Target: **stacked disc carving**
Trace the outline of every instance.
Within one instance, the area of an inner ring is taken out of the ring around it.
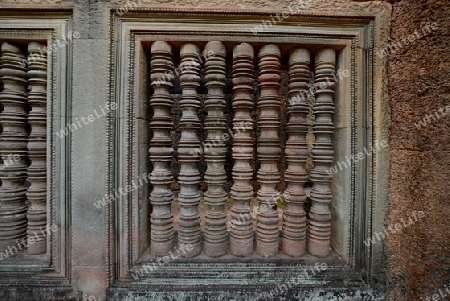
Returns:
[[[149,149],[150,157],[153,167],[151,178],[151,182],[153,189],[150,195],[150,199],[153,209],[151,216],[151,253],[156,256],[162,256],[168,254],[174,247],[174,235],[173,216],[171,210],[171,206],[173,199],[173,194],[170,187],[173,177],[170,167],[171,160],[174,152],[170,132],[173,124],[170,112],[173,105],[173,100],[169,92],[174,78],[173,72],[172,49],[170,45],[163,41],[157,41],[152,44],[151,51],[151,82],[154,92],[150,100],[150,104],[153,111],[153,115],[151,119],[150,126],[153,133]]]
[[[190,244],[191,246],[186,253],[181,255],[187,257],[193,257],[199,255],[201,251],[200,238],[201,240],[200,215],[198,209],[200,198],[199,184],[201,177],[197,166],[201,156],[195,151],[201,147],[200,141],[195,133],[200,126],[200,121],[197,113],[200,106],[200,101],[197,93],[197,89],[200,84],[200,53],[199,49],[196,45],[188,43],[182,46],[180,52],[181,63],[180,64],[181,73],[180,78],[180,84],[182,91],[180,106],[182,113],[180,124],[181,136],[178,150],[180,166],[179,180],[180,188],[179,198],[180,208],[178,236],[178,246]]]
[[[28,247],[27,252],[30,254],[41,254],[46,252],[47,239],[42,230],[46,228],[47,217],[46,214],[47,183],[46,170],[46,155],[47,151],[46,142],[46,119],[47,57],[45,52],[41,51],[45,46],[35,42],[31,42],[28,46],[28,74],[31,90],[28,95],[28,100],[31,110],[28,116],[28,120],[31,127],[31,131],[28,143],[28,153],[31,163],[28,169],[28,179],[31,184],[27,192],[27,197],[30,204],[27,215],[28,221],[28,228],[27,232],[28,240]],[[42,235],[35,235],[39,233]]]
[[[205,252],[208,256],[217,257],[226,254],[227,250],[227,216],[225,210],[225,206],[227,198],[227,194],[224,189],[224,185],[226,181],[225,164],[226,147],[225,146],[224,135],[226,132],[226,121],[224,113],[226,104],[223,92],[225,84],[225,62],[226,52],[225,47],[221,42],[215,41],[211,41],[206,44],[204,53],[212,53],[206,58],[205,67],[205,80],[208,93],[205,103],[205,109],[207,112],[207,116],[205,120],[205,127],[207,131],[207,135],[204,152],[207,165],[207,169],[205,173],[205,179],[208,185],[208,189],[204,194],[205,201],[208,206],[205,221],[205,235],[204,244]]]
[[[0,76],[5,88],[0,94],[0,103],[3,107],[3,111],[0,114],[0,124],[2,128],[0,135],[0,155],[3,162],[0,168],[0,179],[2,182],[0,189],[0,252],[6,249],[7,247],[16,245],[18,240],[26,239],[27,224],[26,211],[27,213],[26,196],[26,192],[27,188],[24,183],[27,177],[27,147],[28,137],[26,128],[27,126],[27,79],[26,58],[17,46],[4,42],[1,47],[0,72]]]
[[[280,123],[280,118],[279,111],[281,103],[278,92],[280,77],[280,59],[281,55],[278,46],[272,44],[263,46],[259,53],[259,63],[258,65],[260,74],[258,78],[261,91],[261,95],[257,102],[259,110],[259,114],[257,122],[259,133],[257,149],[257,154],[260,165],[257,175],[258,183],[260,186],[257,194],[257,198],[259,205],[257,216],[257,250],[258,254],[264,257],[269,257],[278,254],[279,244],[278,216],[277,203],[279,194],[277,187],[280,180],[280,175],[277,164],[281,154],[280,143],[278,134]]]
[[[333,162],[334,153],[332,139],[334,131],[333,117],[335,112],[334,98],[335,90],[335,65],[336,55],[334,50],[330,49],[320,50],[316,55],[315,64],[315,75],[314,84],[316,89],[314,106],[315,120],[314,130],[315,140],[313,151],[314,168],[311,174],[311,179],[313,186],[311,193],[312,204],[309,215],[308,240],[308,252],[313,255],[321,257],[327,256],[330,251],[331,223],[331,217],[330,204],[332,199],[331,188],[331,175],[327,172],[331,166]]]
[[[254,64],[253,66],[254,53],[253,48],[250,44],[243,43],[234,47],[233,52],[233,92],[234,92],[232,105],[234,110],[233,127],[234,135],[232,153],[234,164],[232,172],[233,180],[233,184],[231,190],[231,196],[233,200],[233,205],[231,209],[230,236],[230,253],[237,256],[250,256],[253,252],[253,218],[250,203],[253,197],[253,189],[250,181],[253,175],[253,170],[250,163],[253,158],[253,143],[251,135],[253,124],[251,114],[254,109],[254,103],[251,94],[253,87]]]
[[[304,210],[303,205],[306,199],[306,195],[303,187],[307,179],[307,175],[305,167],[308,150],[306,139],[308,128],[306,117],[308,113],[308,106],[306,97],[309,87],[310,67],[310,55],[308,50],[304,49],[296,49],[291,54],[289,62],[290,67],[289,72],[289,96],[287,104],[287,111],[288,117],[287,130],[288,138],[285,149],[287,168],[285,173],[286,187],[289,196],[286,200],[286,208],[283,213],[282,244],[282,249],[283,253],[295,257],[303,255],[306,249],[306,213]]]

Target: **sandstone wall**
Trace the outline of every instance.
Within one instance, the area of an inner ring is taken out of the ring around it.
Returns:
[[[444,292],[445,285],[450,286],[450,220],[448,216],[450,212],[450,131],[450,110],[444,115],[438,110],[450,106],[450,40],[449,25],[450,5],[448,1],[421,1],[407,0],[394,2],[391,22],[391,42],[398,41],[423,28],[427,22],[436,22],[438,29],[389,56],[388,62],[391,121],[390,133],[391,171],[389,205],[387,224],[392,225],[408,218],[414,210],[422,210],[427,214],[424,220],[413,224],[402,232],[387,238],[387,269],[389,300],[415,300],[438,293],[439,288]],[[428,115],[434,115],[426,125],[415,126]]]
[[[414,211],[424,211],[426,217],[394,235],[388,235],[386,244],[388,300],[397,301],[420,300],[450,286],[450,181],[450,107],[450,53],[450,4],[448,0],[403,0],[391,1],[392,9],[390,42],[394,44],[435,22],[438,27],[422,37],[390,54],[388,58],[388,81],[390,104],[390,155],[391,159],[389,208],[385,226],[393,226],[403,220],[407,221]],[[106,147],[105,129],[106,121],[93,124],[93,129],[83,129],[73,134],[73,141],[83,141],[83,146],[74,151],[73,174],[79,176],[73,185],[72,216],[77,218],[71,237],[73,259],[71,277],[75,290],[92,293],[101,298],[105,296],[107,267],[105,234],[107,218],[96,211],[87,209],[94,200],[101,199],[104,195],[106,167],[103,159]],[[74,41],[73,92],[73,116],[85,116],[107,99],[108,80],[109,24],[110,3],[119,4],[120,0],[60,0],[61,5],[73,8],[74,30],[81,34],[81,39]],[[29,8],[39,4],[27,5],[27,0],[0,0],[0,9],[3,5]],[[344,5],[370,1],[332,0]],[[331,7],[329,1],[312,0],[318,6]],[[212,0],[207,2],[216,3],[218,7],[227,7],[227,1]],[[260,0],[251,3],[257,8],[267,1]],[[198,1],[185,0],[186,5],[197,5]],[[172,2],[147,0],[146,3]],[[240,1],[249,5],[251,1]],[[91,176],[79,177],[87,173]]]

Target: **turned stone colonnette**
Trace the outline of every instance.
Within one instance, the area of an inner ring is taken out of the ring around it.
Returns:
[[[46,211],[47,183],[46,168],[47,162],[46,157],[47,153],[46,142],[46,128],[47,122],[46,101],[47,95],[46,91],[47,85],[47,56],[45,51],[42,51],[45,45],[33,42],[28,45],[28,74],[31,90],[28,95],[28,101],[31,108],[28,117],[28,121],[31,127],[31,131],[28,142],[28,152],[31,163],[28,169],[28,180],[31,184],[27,192],[27,196],[30,206],[27,213],[28,223],[28,228],[27,232],[28,240],[28,247],[27,249],[29,254],[41,254],[46,252],[47,246],[47,241],[46,237],[41,230],[45,229],[47,221]]]
[[[308,252],[312,255],[322,257],[328,256],[330,249],[331,227],[331,215],[330,204],[332,200],[331,187],[332,176],[327,172],[333,163],[334,153],[332,138],[334,133],[334,127],[333,118],[335,111],[334,97],[335,91],[335,65],[336,55],[334,49],[324,49],[316,52],[315,63],[315,77],[314,81],[315,89],[315,102],[314,107],[315,121],[314,130],[315,140],[313,151],[314,168],[311,173],[311,180],[313,183],[313,187],[311,191],[311,199],[312,203],[309,215],[308,242]]]
[[[250,256],[253,252],[253,218],[250,203],[253,197],[253,188],[250,182],[253,176],[253,169],[250,162],[253,158],[253,143],[251,135],[253,124],[251,113],[254,109],[254,103],[251,94],[253,89],[254,75],[254,67],[253,63],[254,55],[253,47],[249,44],[243,43],[234,47],[233,52],[233,90],[234,94],[232,103],[234,111],[233,128],[235,136],[233,141],[232,154],[234,160],[234,164],[232,172],[233,180],[233,184],[231,188],[231,196],[233,200],[233,205],[231,209],[230,236],[230,253],[236,256]]]
[[[225,63],[226,51],[225,47],[221,42],[215,41],[211,41],[206,44],[204,53],[211,53],[215,55],[207,56],[205,63],[205,81],[208,93],[205,103],[205,109],[207,112],[207,116],[205,120],[205,127],[207,134],[205,152],[205,160],[207,164],[207,169],[205,173],[205,178],[208,188],[204,195],[205,201],[208,206],[205,219],[204,248],[206,255],[213,257],[217,257],[226,254],[228,249],[227,220],[227,215],[225,209],[227,194],[224,188],[226,180],[225,164],[226,148],[223,136],[226,132],[226,121],[224,113],[226,104],[223,90],[225,86]]]
[[[305,96],[309,90],[310,68],[310,55],[308,49],[296,49],[291,53],[289,61],[289,82],[288,87],[289,95],[287,103],[287,112],[288,116],[287,131],[288,137],[285,150],[287,167],[285,174],[286,190],[289,196],[286,200],[286,208],[283,213],[282,244],[282,249],[283,253],[295,257],[303,255],[306,250],[306,213],[303,207],[306,200],[306,195],[304,189],[304,185],[307,180],[306,163],[306,159],[308,155],[308,148],[306,140],[306,135],[308,131],[308,126],[306,118],[308,113],[308,105]]]
[[[260,74],[258,80],[261,91],[261,95],[257,101],[257,105],[260,111],[257,122],[260,132],[257,143],[257,156],[260,163],[260,167],[257,174],[258,183],[260,187],[257,193],[257,200],[259,204],[257,215],[257,253],[264,257],[270,257],[278,254],[279,250],[278,209],[277,211],[278,191],[278,186],[280,179],[280,173],[277,166],[281,153],[281,149],[279,145],[279,137],[278,133],[280,124],[280,116],[279,111],[281,103],[278,91],[280,78],[281,56],[280,50],[277,45],[270,44],[262,47],[258,55],[259,59],[258,65]]]
[[[174,248],[174,235],[173,216],[171,212],[171,204],[173,200],[173,194],[170,188],[173,177],[170,167],[170,163],[174,152],[170,132],[173,124],[170,112],[173,102],[172,98],[169,92],[174,78],[173,72],[172,49],[168,43],[159,41],[152,44],[151,51],[151,82],[154,92],[150,100],[150,104],[153,111],[153,116],[150,124],[153,134],[150,144],[150,159],[153,164],[153,170],[151,176],[151,183],[154,187],[149,198],[153,208],[151,216],[151,252],[153,255],[160,256],[168,254]]]
[[[181,138],[179,142],[178,157],[180,164],[180,171],[178,179],[180,186],[179,200],[180,206],[178,237],[178,245],[192,245],[183,256],[189,258],[199,255],[201,251],[201,241],[200,215],[198,208],[201,197],[199,189],[199,184],[201,177],[198,167],[200,159],[200,154],[195,151],[201,147],[200,141],[196,133],[200,126],[200,121],[198,115],[198,110],[200,106],[200,101],[196,91],[200,85],[200,49],[194,44],[188,43],[181,46],[180,53],[181,62],[180,65],[181,72],[180,79],[180,84],[182,91],[180,106],[182,113],[180,121]]]

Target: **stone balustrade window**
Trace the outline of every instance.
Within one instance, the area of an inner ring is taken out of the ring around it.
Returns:
[[[156,9],[116,16],[112,19],[110,100],[118,107],[109,118],[108,149],[108,235],[110,275],[123,287],[139,285],[153,291],[144,296],[160,297],[159,292],[188,289],[188,283],[211,284],[224,275],[227,289],[245,284],[254,287],[269,287],[318,264],[327,264],[327,272],[307,276],[300,285],[330,285],[337,279],[374,279],[376,274],[382,274],[382,245],[369,246],[364,243],[371,235],[373,228],[381,225],[373,213],[383,202],[382,195],[373,193],[378,184],[375,171],[379,157],[374,153],[366,160],[355,160],[358,154],[372,145],[382,136],[375,127],[377,99],[384,103],[373,87],[380,87],[380,78],[373,76],[383,69],[372,53],[376,35],[374,20],[364,17],[335,19],[295,16],[257,33],[250,30],[271,16],[255,14],[174,13]]]
[[[68,221],[70,214],[70,141],[72,132],[66,129],[70,123],[71,79],[71,54],[72,40],[71,15],[66,12],[43,12],[26,14],[12,10],[0,12],[0,280],[0,285],[29,285],[39,283],[47,286],[60,283],[66,279],[68,274],[69,230],[72,225]]]
[[[47,239],[50,228],[47,224],[47,94],[47,54],[44,50],[45,44],[33,41],[27,45],[6,41],[1,44],[0,63],[0,80],[2,84],[0,95],[0,104],[2,108],[0,115],[0,155],[2,162],[0,166],[0,250],[5,258],[15,257],[20,253],[25,252],[29,255],[45,254],[47,250]]]

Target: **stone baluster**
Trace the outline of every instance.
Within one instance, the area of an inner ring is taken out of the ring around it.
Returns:
[[[204,193],[205,201],[208,206],[205,221],[204,248],[206,255],[213,257],[217,257],[226,254],[227,250],[227,215],[225,211],[225,206],[227,198],[227,194],[224,189],[224,185],[226,181],[225,164],[225,159],[226,151],[225,140],[227,134],[229,140],[229,135],[226,131],[226,121],[224,113],[226,104],[223,92],[225,85],[225,63],[226,51],[225,47],[221,42],[215,41],[211,41],[206,44],[204,52],[209,54],[206,59],[205,64],[205,80],[208,93],[205,103],[205,108],[207,115],[205,122],[205,127],[207,131],[207,135],[204,152],[207,165],[207,169],[205,173],[205,179],[208,185],[208,190]]]
[[[201,177],[197,166],[201,157],[197,150],[201,147],[200,141],[196,135],[196,131],[200,126],[200,122],[197,112],[200,105],[200,101],[197,93],[197,89],[200,84],[200,53],[199,49],[196,45],[188,43],[182,46],[180,52],[181,61],[180,66],[181,71],[180,80],[180,85],[182,89],[182,95],[180,103],[182,114],[180,121],[181,137],[179,143],[178,154],[179,152],[180,171],[178,179],[180,186],[179,198],[180,208],[178,238],[178,246],[190,244],[187,252],[181,256],[188,257],[193,257],[199,255],[201,251],[200,238],[201,238],[200,217],[198,206],[200,202],[200,197],[199,184]]]
[[[162,256],[168,254],[174,247],[174,233],[173,216],[171,210],[171,206],[173,199],[173,194],[170,187],[173,178],[170,165],[173,154],[172,142],[170,132],[173,125],[170,112],[173,105],[173,100],[169,92],[174,78],[173,71],[174,67],[172,59],[172,49],[170,45],[163,41],[157,41],[152,44],[151,51],[151,82],[154,92],[150,100],[150,104],[153,111],[153,116],[151,120],[150,125],[153,134],[150,144],[149,152],[151,161],[153,165],[153,170],[151,176],[151,182],[153,189],[149,198],[153,208],[151,216],[151,253],[156,256]]]
[[[279,194],[277,187],[280,180],[280,175],[277,164],[281,153],[278,131],[279,131],[280,121],[279,110],[281,103],[278,93],[280,74],[280,59],[281,55],[278,46],[272,44],[263,46],[259,53],[259,63],[258,65],[260,74],[258,78],[261,91],[261,95],[257,102],[259,113],[257,124],[260,132],[258,137],[257,154],[260,165],[257,175],[258,182],[260,186],[257,195],[259,206],[257,214],[257,250],[258,254],[265,257],[269,257],[278,254],[279,244],[279,239],[277,202]]]
[[[28,46],[28,76],[31,89],[28,95],[28,100],[31,110],[28,116],[28,121],[31,127],[31,131],[28,142],[28,155],[31,163],[28,169],[28,180],[31,184],[27,192],[27,197],[30,204],[27,214],[28,224],[27,236],[28,238],[28,248],[27,250],[29,254],[42,254],[46,252],[47,248],[47,232],[42,230],[46,228],[47,219],[46,208],[47,189],[46,160],[47,149],[46,144],[47,115],[46,110],[47,90],[47,59],[46,52],[42,50],[45,45],[35,42],[31,42]],[[37,232],[42,235],[36,235]]]
[[[0,179],[2,183],[0,190],[0,253],[7,248],[11,252],[17,252],[26,237],[27,229],[27,214],[26,193],[27,189],[25,182],[27,175],[27,144],[28,140],[27,125],[27,61],[21,50],[17,46],[4,42],[1,47],[0,76],[5,88],[0,94],[0,104],[4,107],[0,115],[0,123],[2,130],[0,134],[0,155],[3,161],[0,167]]]
[[[310,55],[308,50],[304,49],[296,49],[291,54],[289,62],[290,67],[289,72],[289,95],[287,105],[287,112],[288,116],[287,131],[288,137],[285,150],[287,166],[285,174],[285,180],[287,185],[286,190],[288,197],[286,199],[286,207],[283,213],[282,244],[282,250],[285,254],[296,257],[303,255],[306,250],[306,213],[304,210],[303,205],[306,199],[306,195],[303,187],[307,179],[307,175],[305,167],[308,150],[306,139],[308,128],[306,117],[308,113],[307,95],[309,88],[310,68]]]
[[[308,252],[313,255],[321,257],[327,256],[330,252],[331,218],[330,204],[332,199],[331,188],[331,176],[328,171],[332,164],[334,154],[332,138],[334,131],[333,117],[335,112],[334,98],[335,88],[335,65],[336,55],[334,50],[330,49],[325,49],[320,51],[316,54],[315,63],[315,102],[314,106],[315,120],[314,130],[315,140],[313,151],[314,168],[311,174],[311,181],[314,183],[311,191],[311,198],[312,204],[309,215],[308,240]]]
[[[251,113],[254,109],[254,103],[251,94],[253,87],[254,66],[253,63],[254,56],[253,47],[249,44],[243,43],[234,47],[233,52],[233,89],[234,93],[232,105],[234,110],[233,127],[234,135],[232,153],[234,164],[232,172],[233,180],[233,184],[231,190],[231,196],[233,200],[233,205],[231,209],[230,236],[230,253],[236,256],[250,256],[253,252],[253,218],[250,203],[253,197],[253,189],[250,182],[253,175],[253,170],[250,164],[253,157],[253,141],[251,135],[253,124]]]

